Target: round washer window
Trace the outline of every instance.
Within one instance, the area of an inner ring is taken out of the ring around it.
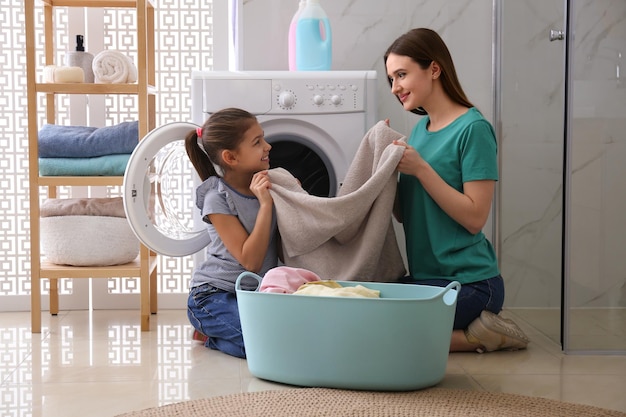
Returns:
[[[315,151],[303,144],[294,141],[282,140],[270,141],[272,148],[270,152],[270,167],[273,168],[281,167],[287,170],[300,181],[304,190],[306,190],[309,194],[322,197],[330,197],[334,196],[336,192],[334,183],[331,183],[331,176],[327,167],[323,160]]]

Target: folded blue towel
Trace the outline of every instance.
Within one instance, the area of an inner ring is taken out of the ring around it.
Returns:
[[[39,158],[39,174],[42,176],[123,176],[131,154],[118,154],[116,155],[106,155],[97,157],[85,158]]]
[[[133,122],[125,122],[111,126],[99,128],[83,126],[65,126],[50,124],[45,124],[38,134],[39,158],[85,158],[116,154],[131,154],[138,142],[138,121]]]

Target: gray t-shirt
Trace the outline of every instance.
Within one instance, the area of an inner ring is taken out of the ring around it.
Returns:
[[[211,177],[198,186],[196,193],[196,205],[201,211],[201,217],[206,223],[208,233],[210,237],[210,242],[206,248],[206,260],[195,269],[190,285],[190,289],[206,283],[212,286],[226,291],[235,292],[235,284],[237,277],[246,270],[230,253],[226,248],[217,232],[206,216],[212,214],[225,214],[237,216],[245,229],[249,234],[253,230],[260,205],[256,197],[243,195],[233,189],[220,178],[216,177]],[[269,246],[261,270],[258,274],[262,276],[270,269],[277,266],[278,261],[277,250],[277,232],[276,215],[274,211],[272,222]],[[254,290],[257,285],[256,281],[250,279],[241,281],[241,288],[245,290]]]

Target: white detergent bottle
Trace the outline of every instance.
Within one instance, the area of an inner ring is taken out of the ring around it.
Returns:
[[[306,4],[306,0],[299,0],[299,6],[297,11],[294,15],[290,23],[288,37],[288,67],[290,71],[296,71],[296,28],[299,16],[301,12]]]
[[[296,69],[302,71],[318,71],[331,69],[332,55],[332,35],[329,20],[325,12],[322,8],[318,0],[306,0],[306,4],[298,16],[296,27]]]

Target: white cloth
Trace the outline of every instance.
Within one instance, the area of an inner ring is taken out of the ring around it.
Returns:
[[[131,58],[121,52],[114,50],[106,50],[97,54],[94,58],[92,64],[92,68],[94,73],[95,83],[119,84],[122,83],[133,83],[137,81],[137,69]]]
[[[371,128],[365,136],[349,169],[337,197],[328,198],[309,195],[289,172],[281,168],[270,169],[269,175],[272,185],[270,190],[275,204],[279,231],[281,236],[285,265],[314,271],[323,280],[340,280],[394,282],[403,276],[406,271],[397,243],[392,223],[392,212],[397,184],[397,165],[403,154],[404,147],[392,144],[393,140],[407,140],[404,136],[390,128],[382,121]]]

